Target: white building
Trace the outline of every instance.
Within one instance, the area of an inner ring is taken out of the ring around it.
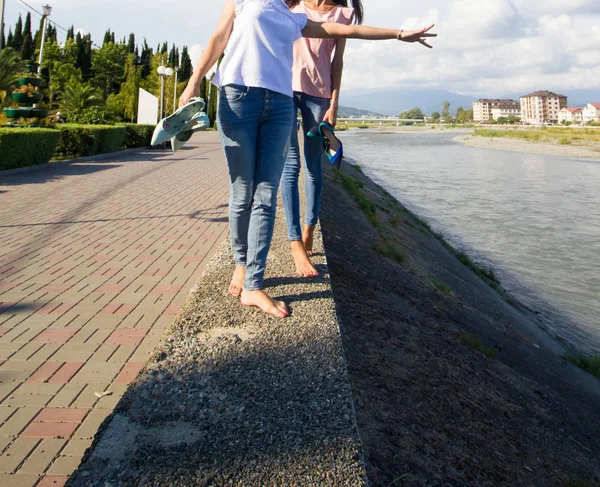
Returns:
[[[493,113],[494,111],[503,110],[503,112],[496,112],[499,113],[507,113],[506,115],[502,114],[497,116],[506,116],[513,115],[520,116],[520,107],[518,103],[512,100],[502,99],[481,99],[473,103],[473,120],[476,122],[486,122],[492,118],[496,119]]]
[[[537,91],[528,95],[521,97],[521,118],[523,123],[537,124],[546,123],[556,123],[559,119],[558,117],[560,110],[567,107],[567,96],[547,91]]]
[[[504,117],[505,118],[512,116],[520,118],[521,114],[521,110],[519,104],[514,103],[516,104],[512,105],[507,105],[496,108],[491,108],[491,117],[496,121],[500,118]]]
[[[558,118],[558,123],[568,122],[576,124],[581,124],[583,120],[583,110],[579,108],[564,108],[559,111]]]
[[[583,122],[586,123],[592,121],[600,122],[600,103],[589,103],[583,110],[582,117],[583,115]]]

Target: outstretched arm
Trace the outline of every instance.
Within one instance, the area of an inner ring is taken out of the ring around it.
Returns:
[[[425,38],[437,37],[437,34],[427,32],[434,27],[434,24],[419,30],[409,30],[387,29],[378,28],[359,25],[346,25],[338,23],[320,23],[309,20],[302,32],[304,37],[315,38],[349,38],[369,40],[381,40],[396,39],[400,41],[412,43],[417,42],[429,48],[433,47],[426,42]]]
[[[200,91],[199,86],[201,81],[215,64],[225,49],[231,35],[235,18],[235,5],[234,0],[227,0],[219,23],[200,59],[186,88],[180,98],[179,107],[185,106],[191,98],[199,96]]]

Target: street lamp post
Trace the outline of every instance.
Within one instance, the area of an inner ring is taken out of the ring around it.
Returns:
[[[163,64],[156,69],[161,79],[161,90],[160,101],[159,120],[164,117],[164,106],[165,84],[165,79],[173,74],[172,68],[166,68]]]
[[[177,96],[178,76],[178,68],[175,68],[174,71],[175,75],[174,88],[174,95],[173,110],[173,114],[177,109]]]
[[[43,16],[44,20],[42,34],[39,59],[38,74],[39,75],[41,74],[43,58],[44,47],[45,41],[48,18],[51,14],[52,8],[50,5],[43,6]]]
[[[5,4],[5,0],[0,0],[0,52],[4,46],[3,44],[4,36],[4,22]]]

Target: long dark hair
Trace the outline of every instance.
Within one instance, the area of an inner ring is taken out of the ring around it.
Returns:
[[[352,7],[355,11],[354,15],[354,19],[357,24],[363,24],[364,14],[362,3],[362,0],[351,0]],[[300,3],[300,0],[285,0],[287,4],[290,9],[294,7]],[[337,4],[348,8],[348,0],[332,0]]]

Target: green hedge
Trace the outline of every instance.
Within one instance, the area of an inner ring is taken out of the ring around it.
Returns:
[[[119,151],[123,144],[127,129],[123,126],[65,124],[57,127],[60,131],[60,139],[56,150],[57,156],[77,158]]]
[[[122,124],[125,127],[126,131],[123,147],[125,149],[148,147],[150,147],[150,145],[155,125]]]
[[[0,170],[11,169],[47,163],[53,155],[57,146],[61,133],[57,130],[38,128],[16,128],[0,128]]]

